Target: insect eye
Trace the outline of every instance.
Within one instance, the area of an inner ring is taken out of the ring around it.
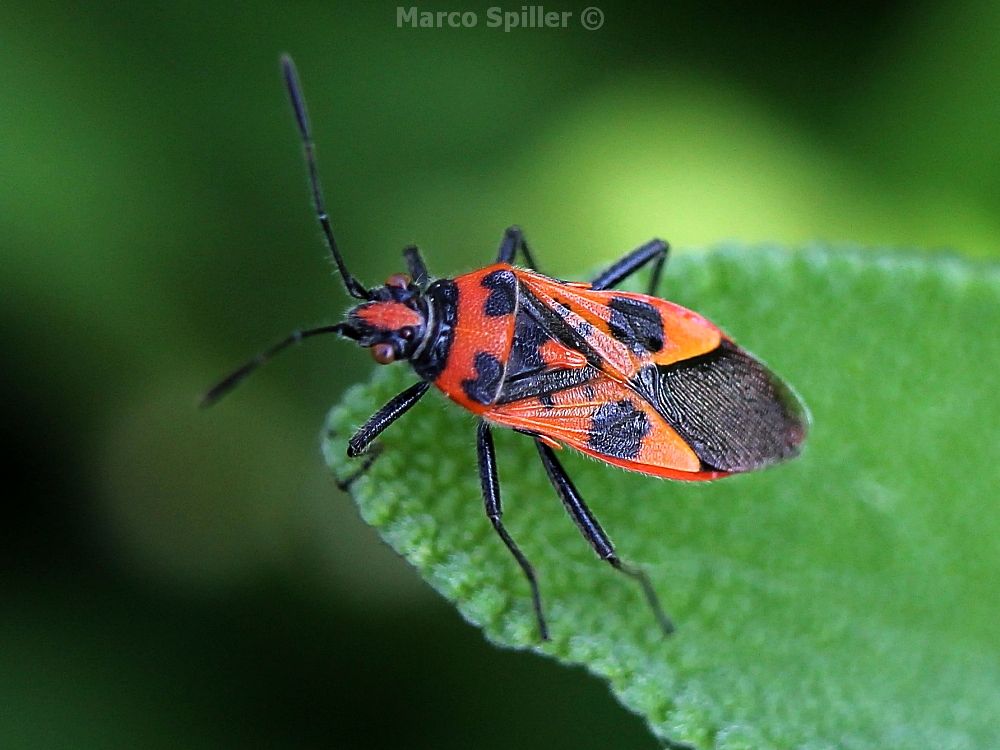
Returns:
[[[386,343],[379,343],[371,347],[370,351],[375,361],[380,364],[389,364],[393,362],[395,358],[395,351],[393,345]]]
[[[399,330],[399,335],[405,340],[409,341],[413,339],[415,335],[415,330],[412,326],[407,326]]]
[[[404,289],[408,287],[411,282],[410,276],[400,273],[389,276],[385,283],[386,286]]]

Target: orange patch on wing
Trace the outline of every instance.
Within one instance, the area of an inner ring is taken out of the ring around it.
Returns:
[[[557,283],[545,277],[518,269],[518,280],[541,302],[560,314],[567,323],[578,330],[592,329],[586,337],[587,341],[605,361],[604,371],[613,377],[627,381],[645,364],[653,363],[665,365],[699,356],[717,348],[724,336],[719,328],[700,315],[679,305],[647,295],[609,290],[592,290]],[[611,334],[609,325],[613,312],[608,304],[615,298],[625,298],[652,306],[661,317],[663,346],[658,352],[638,352],[617,339]]]
[[[540,347],[540,352],[543,362],[551,369],[578,369],[587,365],[587,358],[581,353],[567,347],[550,338]]]

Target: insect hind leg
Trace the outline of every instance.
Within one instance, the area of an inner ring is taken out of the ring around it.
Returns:
[[[590,511],[551,448],[540,440],[535,440],[543,465],[550,480],[561,500],[584,536],[591,544],[597,554],[617,570],[637,581],[664,634],[669,635],[675,630],[674,625],[663,610],[650,580],[644,571],[623,562],[617,555],[610,540],[591,511]]]
[[[669,253],[669,244],[662,240],[654,239],[632,251],[598,275],[592,282],[592,288],[596,290],[610,289],[632,275],[650,262],[653,263],[647,294],[655,295],[658,288],[663,268]]]

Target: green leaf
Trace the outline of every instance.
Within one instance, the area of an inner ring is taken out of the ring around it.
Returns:
[[[624,705],[645,716],[658,738],[702,748],[1000,748],[1000,656],[998,652],[1000,537],[998,426],[1000,422],[1000,269],[952,258],[810,248],[798,252],[734,246],[670,261],[663,294],[710,317],[792,383],[812,410],[813,427],[803,456],[778,468],[708,484],[670,482],[628,473],[564,451],[565,465],[625,560],[645,565],[679,632],[663,639],[635,583],[596,559],[549,487],[530,438],[502,430],[496,436],[506,524],[537,569],[553,641],[539,643],[527,584],[483,514],[475,458],[474,417],[439,397],[429,398],[384,434],[385,453],[352,489],[362,515],[488,638],[499,645],[535,651],[601,674]],[[330,416],[325,452],[335,475],[352,471],[343,451],[347,434],[416,376],[397,366],[352,389]]]

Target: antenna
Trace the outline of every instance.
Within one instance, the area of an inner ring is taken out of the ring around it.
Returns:
[[[281,64],[286,85],[300,134],[312,192],[314,207],[327,244],[348,292],[353,297],[365,300],[371,299],[369,292],[348,270],[336,243],[325,207],[319,178],[314,145],[305,102],[294,63],[288,54],[281,56]]]
[[[336,333],[349,338],[358,338],[358,333],[347,324],[342,323],[310,329],[295,331],[284,339],[259,354],[232,372],[205,393],[200,402],[202,408],[210,406],[232,390],[250,374],[282,351],[312,336],[331,333]]]

